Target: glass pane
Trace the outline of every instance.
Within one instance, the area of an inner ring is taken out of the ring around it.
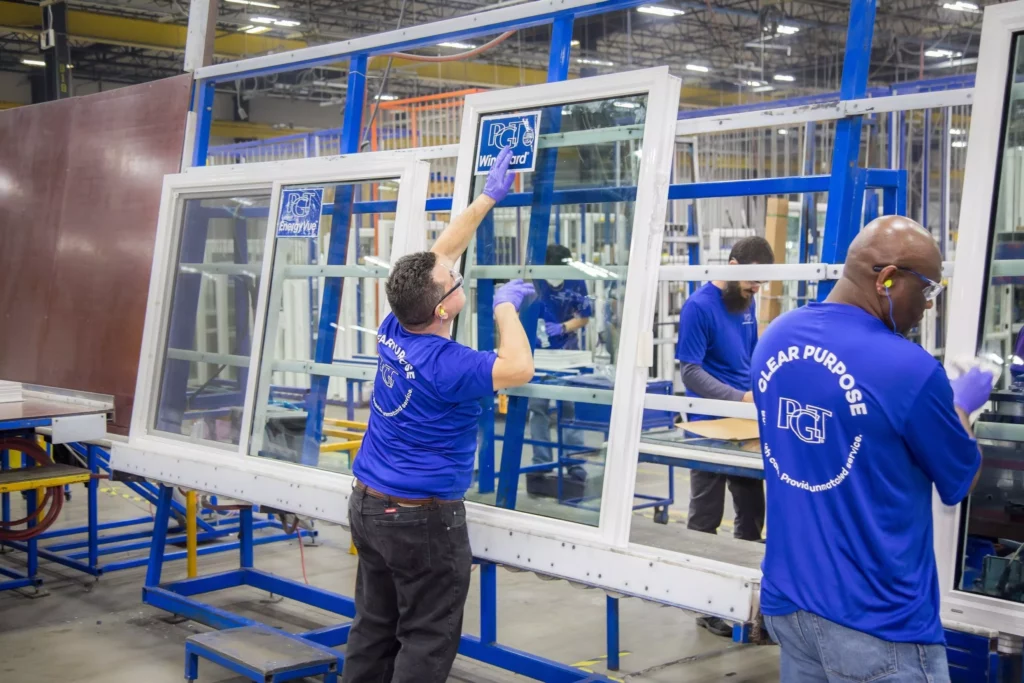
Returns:
[[[993,410],[981,416],[975,426],[983,456],[982,471],[977,487],[962,508],[961,562],[957,588],[1017,602],[1024,602],[1024,559],[1020,549],[1024,540],[1024,403],[1024,367],[1021,330],[1024,325],[1024,225],[1024,93],[1017,82],[1024,74],[1023,38],[1018,36],[1005,113],[1005,137],[1002,145],[990,250],[989,281],[984,296],[983,321],[979,336],[980,351],[1004,363],[999,385],[991,396]]]
[[[248,372],[248,363],[263,254],[270,191],[251,195],[185,199],[181,207],[182,228],[172,288],[170,314],[158,399],[150,426],[159,431],[185,436],[194,440],[237,445]]]
[[[632,227],[635,187],[638,179],[646,109],[646,95],[597,100],[543,108],[535,170],[519,174],[511,197],[481,225],[467,261],[467,282],[475,316],[464,311],[457,324],[457,339],[480,349],[496,348],[495,330],[491,310],[495,287],[515,277],[532,281],[539,296],[524,314],[528,334],[536,338],[535,365],[538,374],[529,386],[500,399],[496,414],[485,410],[478,453],[478,480],[466,496],[471,500],[591,525],[598,525],[613,388],[614,366]],[[485,175],[474,176],[472,197],[483,191]]]
[[[288,218],[279,219],[264,349],[249,454],[348,473],[365,431],[368,415],[365,407],[376,370],[376,330],[388,311],[384,287],[394,230],[394,213],[376,213],[375,202],[396,202],[400,182],[396,179],[362,183],[331,183],[314,187],[282,188],[282,199],[307,191],[322,191],[322,214],[316,236],[284,237],[281,227]],[[337,250],[338,256],[330,256],[335,217],[347,222],[347,250]],[[331,263],[351,269],[333,276],[318,269]],[[317,368],[309,367],[313,361],[324,364]],[[341,283],[340,298],[336,288]]]

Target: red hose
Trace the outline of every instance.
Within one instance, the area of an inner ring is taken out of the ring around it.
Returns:
[[[4,523],[0,522],[0,541],[27,541],[45,532],[58,518],[62,509],[64,500],[63,486],[47,487],[43,500],[38,503],[36,511],[22,519]],[[33,459],[39,467],[45,467],[53,464],[46,451],[33,440],[17,437],[0,439],[0,450],[16,450]],[[49,507],[45,515],[35,526],[17,530],[11,531],[10,527],[28,524],[32,520],[38,518],[40,509],[45,508],[48,502]]]

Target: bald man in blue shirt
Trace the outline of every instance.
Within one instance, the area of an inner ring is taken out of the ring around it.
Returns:
[[[824,303],[812,303],[784,315],[770,325],[753,354],[752,371],[767,485],[768,517],[772,522],[762,569],[761,608],[770,636],[781,645],[781,678],[784,683],[805,683],[878,680],[888,683],[946,683],[950,680],[939,610],[939,587],[933,547],[932,487],[947,506],[966,498],[977,479],[981,458],[968,423],[968,415],[988,401],[992,376],[975,368],[950,383],[940,362],[903,336],[916,325],[941,291],[941,256],[931,235],[911,219],[891,215],[869,223],[850,246],[842,277]]]

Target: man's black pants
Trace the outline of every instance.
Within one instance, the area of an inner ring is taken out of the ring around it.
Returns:
[[[724,515],[725,489],[727,483],[732,496],[735,512],[734,537],[743,540],[761,540],[765,516],[765,501],[763,480],[732,476],[710,472],[690,470],[690,499],[687,525],[689,529],[710,533],[716,533]]]
[[[472,560],[463,502],[443,502],[403,508],[394,502],[373,497],[355,488],[348,504],[352,538],[358,552],[358,567],[355,593],[356,615],[349,635],[343,669],[343,683],[445,683],[458,650],[462,629],[463,610],[469,589]]]

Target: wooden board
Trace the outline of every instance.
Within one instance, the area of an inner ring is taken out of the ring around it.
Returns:
[[[706,438],[735,441],[759,440],[758,426],[756,420],[736,418],[722,418],[720,419],[693,421],[679,425],[686,431]]]
[[[115,403],[113,431],[125,432],[130,423],[163,177],[179,170],[191,90],[191,75],[182,76],[93,95],[0,111],[0,379],[114,396]]]

